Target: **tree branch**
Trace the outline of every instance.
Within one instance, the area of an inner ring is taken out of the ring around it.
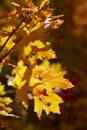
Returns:
[[[23,22],[24,21],[24,17],[18,25],[17,25],[15,29],[12,30],[14,31],[12,31],[7,39],[2,47],[1,47],[0,51],[1,53],[3,49],[11,37],[19,27]]]

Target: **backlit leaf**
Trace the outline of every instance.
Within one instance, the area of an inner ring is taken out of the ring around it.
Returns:
[[[49,5],[50,1],[49,3],[49,0],[43,0],[40,5],[40,10],[48,5]]]
[[[31,0],[24,0],[20,2],[20,4],[16,3],[13,1],[11,2],[13,9],[8,13],[6,26],[2,27],[1,26],[0,37],[0,69],[0,73],[1,71],[2,66],[6,65],[11,66],[12,73],[13,77],[12,82],[12,86],[15,87],[15,100],[22,103],[27,110],[31,99],[34,99],[34,110],[37,114],[39,118],[41,117],[43,109],[45,111],[47,115],[51,112],[60,114],[60,109],[59,104],[63,102],[62,98],[55,93],[54,89],[60,90],[61,89],[68,89],[74,86],[70,83],[68,79],[64,77],[66,73],[66,71],[62,69],[61,64],[58,63],[54,64],[50,64],[49,59],[52,59],[57,58],[55,53],[52,48],[50,43],[47,41],[47,37],[51,29],[57,29],[63,22],[64,21],[59,18],[63,15],[57,16],[52,16],[53,9],[49,7],[49,0],[43,0],[39,6],[35,5]],[[12,109],[8,106],[12,101],[10,97],[5,97],[4,85],[0,85],[0,114],[4,115],[5,116],[13,116],[17,117],[15,115],[11,114]]]
[[[37,114],[40,119],[42,112],[42,110],[46,110],[45,111],[47,115],[51,112],[60,114],[60,109],[59,104],[62,103],[63,103],[63,102],[62,98],[57,95],[51,91],[52,92],[48,93],[50,95],[46,96],[41,94],[40,96],[35,96],[34,98],[35,106],[34,110]]]
[[[16,86],[20,89],[26,82],[26,80],[23,80],[23,77],[25,72],[27,68],[28,67],[24,66],[24,64],[22,60],[21,59],[18,63],[18,66],[13,70],[12,74],[14,75],[15,74],[16,75],[14,79],[13,80],[13,86]]]
[[[0,85],[0,95],[5,95],[4,86],[5,85]]]
[[[33,70],[29,85],[32,87],[34,87],[33,90],[34,99],[35,105],[34,110],[37,114],[40,119],[42,111],[43,110],[45,110],[46,114],[49,114],[51,112],[55,113],[59,113],[60,114],[59,104],[62,103],[63,103],[63,101],[60,96],[56,95],[54,91],[53,90],[54,88],[59,89],[67,89],[71,87],[73,87],[73,86],[69,80],[65,78],[64,79],[65,71],[63,71],[60,64],[58,63],[59,64],[54,64],[50,65],[50,63],[46,60],[40,65],[36,65],[36,66]]]
[[[11,98],[7,97],[0,97],[0,106],[4,106],[10,104],[12,102]]]
[[[46,59],[43,63],[44,64],[38,65],[33,69],[33,71],[30,82],[30,86],[32,86],[36,84],[36,83],[33,82],[33,79],[37,80],[37,85],[39,83],[44,84],[45,87],[56,88],[60,89],[58,88],[66,89],[74,86],[69,82],[69,80],[64,78],[64,76],[66,72],[61,70],[62,69],[60,69],[60,65],[56,64],[50,65]],[[55,71],[55,67],[56,68],[58,69],[56,69]],[[59,67],[59,68],[57,68],[57,67]]]

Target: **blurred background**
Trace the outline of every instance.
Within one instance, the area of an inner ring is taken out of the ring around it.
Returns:
[[[57,61],[61,63],[63,67],[67,70],[68,76],[68,77],[75,87],[71,89],[66,91],[62,90],[61,89],[60,94],[66,103],[62,104],[61,105],[61,115],[49,113],[51,114],[48,117],[43,111],[43,114],[41,120],[38,119],[36,113],[33,112],[33,104],[31,101],[31,105],[28,111],[25,110],[24,107],[19,104],[14,103],[14,109],[16,114],[20,115],[21,119],[17,119],[9,117],[4,117],[0,116],[0,130],[87,130],[87,0],[51,0],[50,6],[54,9],[54,15],[57,15],[64,14],[64,24],[56,30],[50,32],[49,39],[52,43],[52,47],[56,52],[58,58]],[[0,27],[2,24],[3,26],[6,21],[6,12],[10,10],[10,0],[0,0]],[[42,0],[33,0],[36,4],[37,2]],[[5,70],[4,74],[5,73],[10,70]],[[5,77],[3,73],[1,78]]]

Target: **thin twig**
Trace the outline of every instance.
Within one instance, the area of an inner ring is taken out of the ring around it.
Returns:
[[[16,94],[14,93],[16,92],[15,89],[10,90],[6,91],[6,95],[12,94]]]
[[[2,52],[2,51],[7,43],[11,37],[19,27],[23,22],[24,21],[24,17],[21,21],[16,27],[10,34],[9,36],[2,47],[1,48],[0,52]],[[0,62],[2,62],[2,61],[13,49],[15,45],[2,57],[1,59],[0,57]]]
[[[21,25],[24,20],[24,17],[22,20],[17,26],[11,33],[5,42],[0,51],[1,52],[11,37],[19,27]],[[0,61],[1,63],[3,59],[7,56],[8,56],[9,53],[14,49],[15,45],[2,57],[1,59],[0,57]],[[38,23],[34,24],[30,27],[30,32],[31,30],[31,29]],[[21,40],[21,39],[20,38],[20,40]]]
[[[16,65],[5,61],[4,64],[5,65],[9,66],[13,68],[14,68],[18,67]]]
[[[0,61],[1,63],[3,59],[6,58],[15,47],[15,44],[5,55],[0,58]],[[18,41],[19,42],[21,39]]]
[[[12,31],[7,39],[2,47],[1,46],[0,52],[1,52],[11,37],[19,27],[23,22],[24,20],[23,18],[22,21],[17,25],[15,29],[12,30],[14,31]]]

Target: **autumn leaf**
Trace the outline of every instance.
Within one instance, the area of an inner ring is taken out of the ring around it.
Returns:
[[[5,36],[5,37],[3,37],[1,36],[0,38],[1,38],[1,41],[0,41],[0,60],[3,60],[3,58],[6,55],[6,56],[10,56],[6,54],[9,52],[9,50],[11,50],[13,46],[16,44],[14,43],[15,36],[13,36],[9,39],[9,41],[6,43],[6,45],[5,45],[5,42],[6,42],[9,36]],[[4,45],[5,45],[5,46]],[[4,46],[4,47],[3,46]],[[3,49],[2,49],[3,48]]]
[[[30,56],[35,55],[36,55],[36,57],[41,59],[45,58],[49,59],[56,58],[56,54],[55,53],[50,46],[50,43],[46,42],[48,43],[45,43],[39,40],[35,40],[34,42],[30,42],[27,46],[24,46],[24,56],[28,56],[32,55]],[[29,57],[29,58],[30,58],[31,57]]]
[[[12,1],[11,3],[13,8],[8,14],[6,26],[1,28],[3,29],[0,32],[0,68],[0,72],[2,67],[6,62],[8,66],[12,64],[8,62],[10,62],[14,63],[14,59],[11,59],[11,54],[17,52],[15,64],[11,66],[12,68],[12,73],[13,77],[12,86],[15,87],[16,92],[15,93],[15,100],[22,103],[27,110],[30,102],[29,101],[33,99],[34,99],[34,110],[37,114],[40,119],[42,114],[43,109],[45,111],[47,115],[51,112],[60,114],[60,109],[59,104],[63,102],[62,98],[55,93],[54,89],[68,89],[74,86],[72,84],[67,78],[65,78],[66,71],[62,69],[61,64],[58,63],[54,64],[50,64],[49,59],[52,59],[57,58],[55,53],[52,48],[50,43],[47,41],[47,37],[51,29],[57,29],[64,21],[59,18],[63,16],[64,15],[56,16],[52,16],[53,9],[49,7],[49,0],[43,0],[39,6],[35,5],[31,0],[24,0],[20,2],[20,6],[19,4]],[[8,106],[12,101],[10,97],[5,97],[4,85],[0,85],[0,114],[4,115],[5,116],[13,116],[17,117],[15,115],[11,114],[12,109]],[[32,99],[29,95],[29,91],[31,93],[32,97]]]
[[[40,10],[43,9],[43,8],[48,6],[50,2],[49,0],[43,0],[41,3],[39,8]]]
[[[6,34],[4,35],[8,35],[13,31],[14,27],[15,26],[11,26],[9,25],[5,27],[3,25],[1,32],[4,33]]]
[[[6,95],[5,94],[4,87],[4,85],[0,85],[0,109],[0,115],[7,116],[9,116],[18,117],[11,113],[12,111],[13,110],[9,107],[7,106],[12,102],[13,102],[11,98],[9,97],[1,97],[2,96]]]
[[[38,48],[39,49],[45,47],[44,43],[43,43],[39,40],[35,40],[37,41],[31,42],[27,45],[29,46],[24,46],[24,55],[26,56],[30,54],[31,52],[34,53],[34,50],[32,50],[33,45],[34,46]]]
[[[13,100],[9,97],[0,97],[0,107],[4,107],[6,105],[10,104],[12,101]],[[0,85],[0,96],[1,96],[5,95],[4,86],[5,85]]]
[[[24,64],[22,60],[21,60],[18,62],[18,66],[14,69],[13,70],[12,74],[15,75],[13,74],[17,75],[14,77],[12,84],[13,82],[13,86],[16,86],[20,89],[26,82],[26,80],[23,80],[23,77],[25,72],[27,68],[28,67],[24,66]]]
[[[42,114],[42,110],[46,110],[45,111],[47,115],[51,112],[60,114],[60,109],[59,104],[62,103],[63,103],[63,102],[62,98],[57,95],[51,91],[52,92],[46,93],[49,95],[47,96],[41,94],[40,96],[34,96],[34,104],[35,102],[34,106],[35,104],[34,110],[37,114],[39,118],[40,118]]]
[[[5,85],[0,85],[0,95],[5,95],[4,86]]]
[[[36,65],[32,72],[32,75],[30,81],[30,87],[33,87],[32,93],[33,93],[35,105],[34,110],[37,114],[40,119],[42,111],[43,110],[45,110],[46,114],[49,114],[51,112],[56,113],[60,113],[59,108],[59,104],[64,102],[63,101],[58,95],[57,96],[53,90],[54,88],[59,89],[68,89],[74,86],[69,81],[69,80],[65,78],[64,79],[65,71],[63,71],[60,64],[59,63],[50,65],[51,64],[47,61],[49,60],[45,60],[41,65]]]
[[[4,106],[9,104],[13,101],[8,97],[0,97],[0,106]]]
[[[74,86],[69,82],[69,80],[64,78],[64,76],[66,72],[61,70],[60,64],[56,64],[50,65],[50,63],[46,60],[40,65],[36,65],[36,66],[33,70],[30,82],[30,86],[34,86],[38,84],[39,83],[43,84],[45,87],[56,88],[61,89],[59,88],[65,89],[67,89]],[[33,82],[36,81],[38,82]],[[56,68],[58,69],[55,69]]]
[[[21,50],[19,51],[23,52],[19,54],[19,60],[23,60],[25,64],[29,66],[30,67],[37,64],[38,59],[42,60],[45,59],[49,59],[56,58],[56,54],[55,53],[52,49],[49,42],[45,42],[38,39],[39,40],[36,40],[32,42],[27,43],[26,41],[27,45],[25,45],[24,41],[21,45]]]
[[[16,117],[14,118],[19,118],[19,117],[11,113],[12,111],[13,110],[9,107],[0,107],[0,115],[7,116]]]

